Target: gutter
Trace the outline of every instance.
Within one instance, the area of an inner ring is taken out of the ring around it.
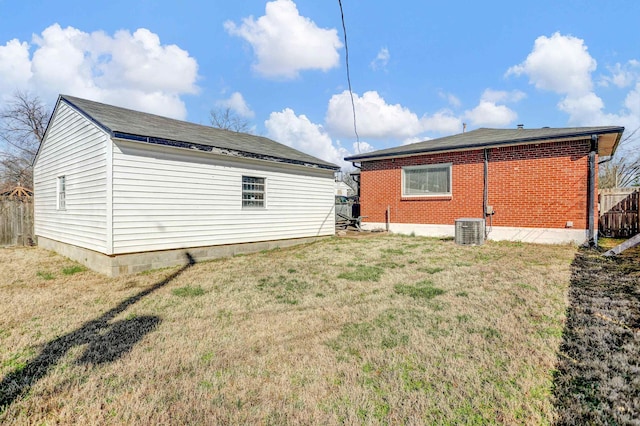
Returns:
[[[614,127],[594,133],[593,131],[587,132],[580,132],[568,134],[543,137],[530,137],[518,139],[498,141],[493,141],[480,144],[474,144],[468,143],[463,145],[455,146],[439,147],[428,149],[420,149],[408,150],[395,153],[391,152],[374,153],[345,157],[344,159],[351,162],[377,160],[381,159],[405,157],[417,155],[462,151],[521,145],[526,145],[530,143],[547,143],[571,140],[582,137],[586,137],[602,134],[619,133],[617,140],[618,142],[625,127]]]
[[[588,156],[588,174],[587,197],[588,226],[587,245],[589,247],[597,247],[597,235],[595,227],[595,197],[596,193],[595,182],[596,182],[595,175],[596,164],[595,163],[596,155],[598,144],[598,135],[594,134],[591,136],[590,149]]]
[[[485,147],[484,151],[484,165],[483,176],[484,180],[483,189],[483,214],[485,222],[485,239],[487,239],[489,234],[492,229],[492,218],[495,212],[491,206],[489,206],[488,196],[489,188],[489,182],[488,178],[489,168],[489,149]],[[489,219],[490,225],[488,228],[486,225],[487,216]]]
[[[277,157],[243,151],[220,148],[212,146],[153,137],[143,136],[113,131],[111,134],[112,138],[128,141],[142,142],[154,145],[167,146],[193,150],[234,157],[255,159],[279,163],[293,164],[306,167],[336,171],[340,169],[338,166],[323,165],[304,161]]]

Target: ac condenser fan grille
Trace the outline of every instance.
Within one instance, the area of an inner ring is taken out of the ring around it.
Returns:
[[[462,218],[455,220],[455,240],[456,244],[467,245],[480,245],[484,243],[485,235],[485,220],[478,218]]]

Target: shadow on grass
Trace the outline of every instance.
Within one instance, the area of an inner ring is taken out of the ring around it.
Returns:
[[[636,421],[640,412],[640,257],[632,255],[605,258],[596,250],[583,250],[578,253],[573,262],[566,322],[554,380],[554,400],[558,414],[558,425],[604,424],[630,424]]]
[[[84,324],[79,328],[73,331],[47,343],[39,354],[24,365],[7,374],[0,383],[0,413],[18,398],[28,392],[31,387],[47,374],[50,369],[73,347],[88,344],[87,349],[76,362],[80,364],[100,364],[114,361],[130,351],[139,340],[156,327],[162,320],[156,316],[146,316],[123,320],[110,323],[110,321],[129,307],[172,281],[186,270],[195,264],[195,260],[190,254],[186,252],[187,264],[177,271],[150,287],[125,300],[98,318]]]

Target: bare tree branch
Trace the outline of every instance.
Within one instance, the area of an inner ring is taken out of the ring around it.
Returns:
[[[599,179],[598,188],[609,188],[635,186],[640,185],[640,156],[636,149],[634,155],[619,155],[618,157],[600,165]],[[637,135],[640,129],[640,127],[625,135],[619,145],[619,148],[626,147],[639,138],[635,135]]]
[[[21,184],[32,188],[32,164],[42,139],[44,135],[50,114],[43,103],[38,97],[27,92],[16,91],[11,99],[0,111],[0,182],[9,185]]]
[[[228,108],[221,108],[210,110],[210,121],[212,126],[218,128],[238,132],[247,133],[251,133],[251,124],[248,120],[234,112],[231,108],[227,107]]]

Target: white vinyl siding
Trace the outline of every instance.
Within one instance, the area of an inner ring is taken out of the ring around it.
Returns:
[[[108,138],[107,134],[72,108],[61,101],[50,124],[44,141],[34,165],[35,231],[36,235],[102,252],[107,251],[107,144]],[[64,181],[64,191],[60,193],[61,177]]]
[[[144,145],[134,142],[116,141],[113,153],[113,245],[115,254],[181,248],[329,235],[334,234],[334,179],[332,171],[284,164],[242,159],[229,159],[219,156],[173,148]],[[243,208],[243,176],[263,178],[265,183],[265,208]]]
[[[451,162],[444,164],[438,164],[402,167],[402,197],[408,197],[441,196],[451,196]]]

